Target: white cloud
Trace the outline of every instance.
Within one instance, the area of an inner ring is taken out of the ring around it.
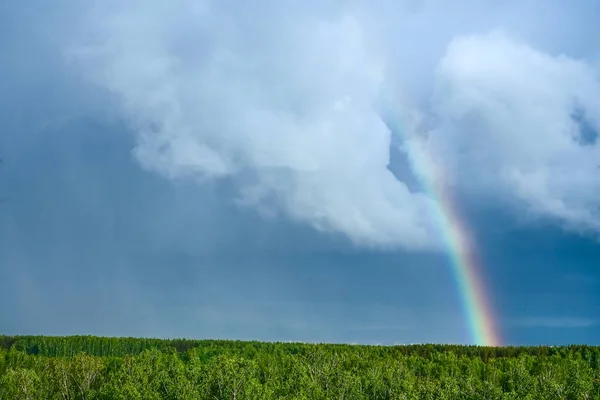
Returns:
[[[257,10],[238,10],[225,4],[176,1],[166,9],[154,3],[141,3],[93,13],[91,25],[94,40],[76,53],[81,64],[97,83],[115,93],[122,102],[124,112],[134,126],[138,137],[135,155],[144,167],[171,178],[214,179],[233,176],[240,190],[241,202],[263,209],[269,206],[318,229],[343,233],[360,245],[430,247],[436,242],[426,213],[428,198],[412,193],[388,171],[390,132],[375,110],[374,103],[384,78],[384,66],[370,49],[360,24],[350,13],[333,13],[318,7],[285,7],[257,2]]]
[[[229,178],[236,183],[241,202],[271,215],[279,212],[321,230],[342,233],[359,245],[418,248],[437,247],[428,211],[429,200],[424,194],[412,193],[387,170],[391,132],[381,119],[376,104],[382,90],[393,91],[400,104],[398,114],[428,116],[427,136],[436,152],[432,157],[455,183],[475,194],[524,205],[532,214],[555,218],[573,229],[600,231],[600,148],[588,135],[600,129],[600,84],[596,67],[585,60],[550,54],[522,42],[518,37],[537,38],[540,43],[568,41],[554,29],[558,20],[575,21],[581,14],[565,7],[539,16],[545,23],[532,24],[527,17],[540,8],[535,0],[524,7],[509,2],[489,13],[490,2],[465,1],[400,5],[384,2],[368,7],[349,1],[292,3],[287,1],[223,2],[177,0],[169,3],[141,1],[115,4],[98,3],[85,22],[88,27],[75,54],[85,73],[97,83],[115,94],[138,136],[134,153],[143,167],[172,179],[207,180]],[[582,144],[580,127],[571,116],[577,112],[584,116],[587,145]],[[498,25],[522,34],[513,37],[492,30]],[[410,135],[411,121],[406,117],[404,135]],[[433,108],[424,105],[433,92]]]
[[[459,37],[452,41],[437,71],[435,111],[440,123],[431,136],[461,184],[506,199],[516,199],[538,215],[554,217],[573,227],[600,230],[600,145],[593,143],[594,130],[600,132],[600,82],[597,71],[591,64],[562,55],[553,57],[496,31],[490,34]],[[577,112],[584,113],[587,126],[579,125],[572,116]],[[581,134],[588,135],[586,144]]]

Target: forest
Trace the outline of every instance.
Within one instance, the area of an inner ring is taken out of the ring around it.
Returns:
[[[493,347],[425,344],[421,345],[373,346],[361,345],[284,343],[205,340],[173,340],[82,336],[60,337],[32,336],[0,336],[0,400],[28,399],[84,400],[109,399],[129,400],[190,399],[223,400],[297,399],[344,399],[429,399],[433,400],[466,399],[600,399],[600,347],[585,346],[533,347]]]

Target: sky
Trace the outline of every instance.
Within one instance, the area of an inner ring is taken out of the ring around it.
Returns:
[[[596,42],[600,5],[597,1],[489,0],[327,0],[268,0],[74,1],[5,1],[0,6],[0,228],[0,334],[18,334],[136,336],[382,344],[431,343],[474,343],[452,258],[457,254],[433,210],[453,211],[449,229],[470,239],[481,291],[489,304],[488,314],[503,345],[600,343],[600,54]],[[432,167],[448,196],[432,191]]]

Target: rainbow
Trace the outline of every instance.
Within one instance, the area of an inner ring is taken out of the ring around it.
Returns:
[[[444,175],[432,156],[432,152],[425,148],[422,140],[406,138],[402,137],[405,149],[413,170],[424,190],[432,200],[431,205],[431,210],[435,225],[446,249],[466,317],[471,342],[477,345],[488,346],[497,346],[501,345],[500,335],[496,327],[494,311],[486,295],[486,285],[480,274],[482,267],[479,261],[468,230],[464,224],[449,190],[445,183]],[[401,131],[398,127],[390,126],[392,132],[399,135]],[[393,120],[398,121],[397,114]]]

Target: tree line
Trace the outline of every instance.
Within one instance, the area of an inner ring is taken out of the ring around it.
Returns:
[[[104,399],[130,400],[245,399],[316,399],[433,399],[437,400],[456,399],[600,399],[600,347],[587,346],[541,347],[491,347],[448,345],[372,346],[360,345],[248,342],[241,341],[175,340],[91,337],[0,336],[0,399],[65,399],[81,400]]]

